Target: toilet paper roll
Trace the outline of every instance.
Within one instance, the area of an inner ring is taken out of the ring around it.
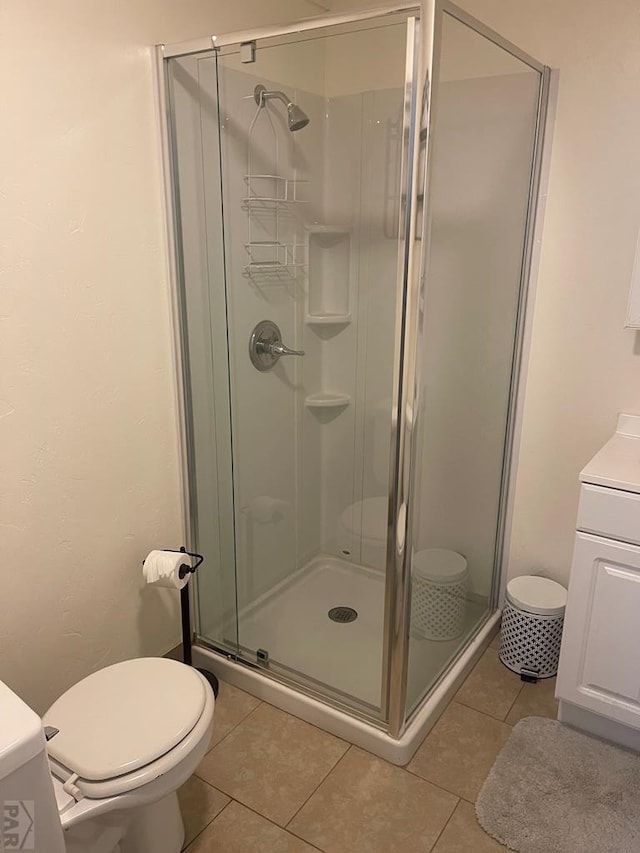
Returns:
[[[158,586],[176,589],[181,589],[188,583],[191,573],[187,573],[182,579],[179,572],[181,565],[191,565],[191,560],[189,556],[183,553],[159,550],[153,550],[147,556],[143,564],[143,573],[147,584],[154,584]]]
[[[254,497],[249,505],[249,510],[253,521],[259,524],[273,523],[281,520],[288,507],[287,503],[281,500],[263,495]]]

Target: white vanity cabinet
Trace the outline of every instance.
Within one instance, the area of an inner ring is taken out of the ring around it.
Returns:
[[[560,702],[559,719],[598,735],[640,750],[640,416],[620,415],[616,434],[584,469],[580,476],[582,483],[575,542],[556,691]]]

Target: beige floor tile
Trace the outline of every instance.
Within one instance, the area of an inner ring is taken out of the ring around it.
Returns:
[[[501,642],[501,634],[500,629],[491,642],[490,647],[491,648],[497,650],[499,650]]]
[[[313,853],[313,848],[301,840],[236,802],[232,803],[206,828],[188,848],[187,853]]]
[[[497,755],[506,742],[511,732],[511,727],[484,714],[454,702],[445,711],[423,743],[408,766],[408,770],[470,801],[474,801]]]
[[[480,659],[455,696],[455,701],[495,717],[500,720],[504,720],[521,690],[522,682],[520,678],[505,667],[500,661],[496,650],[489,648]]]
[[[432,853],[498,853],[508,849],[493,839],[483,831],[477,821],[474,806],[464,801],[460,801],[453,815],[434,848]]]
[[[225,682],[221,681],[219,685],[219,694],[216,700],[214,719],[213,733],[210,748],[216,745],[246,717],[262,703],[259,699]]]
[[[457,798],[404,771],[353,746],[288,826],[291,831],[328,853],[388,853],[393,850],[402,853],[425,853],[429,851],[455,808]]]
[[[557,719],[558,703],[554,695],[556,684],[556,678],[543,679],[536,684],[525,683],[522,690],[507,717],[506,722],[511,725],[515,725],[522,718],[528,716],[539,716]]]
[[[178,796],[182,815],[185,826],[185,846],[191,842],[222,810],[230,801],[228,797],[193,775],[178,791]]]
[[[207,754],[196,772],[203,779],[283,827],[312,793],[349,747],[347,743],[269,705],[263,703]]]

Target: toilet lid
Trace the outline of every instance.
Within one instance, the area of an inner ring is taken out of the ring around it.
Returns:
[[[119,663],[97,671],[73,686],[55,702],[43,718],[44,724],[53,726],[60,731],[47,745],[51,757],[81,778],[94,781],[103,781],[134,771],[154,761],[177,745],[191,732],[203,713],[206,697],[205,687],[196,671],[177,661],[161,658],[142,658]]]
[[[351,533],[359,537],[385,542],[387,536],[389,499],[385,496],[378,496],[358,501],[348,506],[342,513],[340,519],[342,526]]]

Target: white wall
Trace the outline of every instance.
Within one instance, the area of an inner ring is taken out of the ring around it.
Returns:
[[[510,560],[510,575],[541,569],[562,582],[568,579],[578,494],[577,473],[614,429],[618,411],[640,412],[640,349],[635,333],[623,329],[637,231],[640,224],[640,173],[638,169],[637,140],[640,133],[640,58],[637,47],[640,24],[640,8],[635,0],[625,0],[604,6],[595,0],[554,3],[547,0],[530,6],[495,0],[465,0],[464,7],[542,61],[560,70],[559,94],[525,404]]]
[[[481,64],[474,79],[444,82],[438,87],[432,168],[431,223],[428,281],[425,300],[425,341],[421,367],[424,420],[420,431],[421,459],[416,495],[414,549],[444,547],[459,552],[467,559],[471,592],[488,596],[494,571],[495,539],[500,503],[502,467],[531,163],[540,80],[535,72],[480,77]],[[443,50],[456,51],[459,32],[467,30],[456,22],[446,29]]]
[[[314,14],[315,7],[304,0],[246,0],[232,4],[214,0],[133,0],[128,3],[24,0],[3,4],[0,13],[0,60],[2,133],[0,137],[2,284],[0,363],[0,543],[0,676],[40,712],[71,683],[99,666],[134,655],[163,653],[179,639],[178,614],[172,596],[140,589],[140,562],[150,547],[180,545],[181,528],[168,309],[162,241],[162,206],[153,101],[151,44]]]
[[[637,48],[640,29],[640,6],[636,0],[619,0],[614,4],[603,4],[597,0],[543,0],[534,4],[514,3],[509,0],[458,0],[466,10],[541,61],[560,70],[559,94],[525,404],[509,568],[510,575],[540,570],[561,581],[567,582],[577,505],[579,471],[614,429],[618,411],[640,412],[640,342],[635,332],[622,329],[640,218],[640,176],[637,153],[640,130],[640,53]],[[369,2],[333,1],[333,11],[373,5]]]

